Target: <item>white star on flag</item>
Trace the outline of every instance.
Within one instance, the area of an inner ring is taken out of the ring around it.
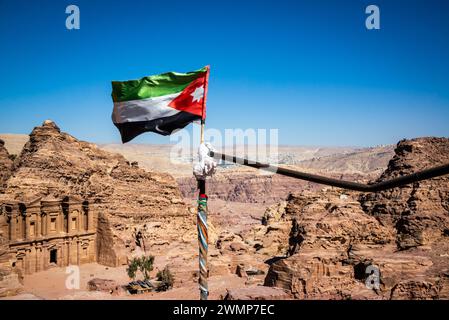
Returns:
[[[193,98],[193,102],[195,102],[199,101],[203,98],[204,94],[204,86],[199,86],[201,87],[197,87],[191,95]]]

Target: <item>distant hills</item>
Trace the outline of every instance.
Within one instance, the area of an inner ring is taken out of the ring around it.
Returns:
[[[394,154],[394,145],[388,145],[365,148],[351,147],[326,147],[304,146],[279,146],[275,158],[279,165],[286,166],[293,166],[293,168],[323,172],[367,174],[378,173],[383,171]],[[176,177],[183,177],[190,176],[192,171],[192,160],[197,150],[191,150],[184,155],[172,156],[173,150],[173,145],[129,144],[99,144],[100,149],[121,154],[131,162],[137,161],[141,167],[152,171],[167,172]],[[4,140],[6,148],[10,154],[18,155],[30,136],[23,134],[0,134],[0,139]],[[256,158],[256,148],[252,146],[238,146],[232,149],[226,148],[220,151],[239,156],[245,155],[252,160]],[[248,169],[234,166],[223,170],[227,172],[234,171],[242,172]],[[268,158],[264,160],[273,163],[272,159]]]

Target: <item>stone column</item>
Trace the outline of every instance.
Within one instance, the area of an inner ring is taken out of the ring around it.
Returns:
[[[41,219],[40,212],[36,212],[35,225],[35,237],[37,238],[41,236]]]
[[[31,248],[28,253],[27,249],[24,253],[25,253],[24,260],[24,268],[25,274],[30,274],[30,263],[32,258],[31,255]]]
[[[45,270],[46,266],[46,258],[47,260],[46,253],[46,248],[42,246],[41,247],[41,252],[40,254],[41,258],[41,262],[40,267],[41,265],[41,270]]]
[[[47,235],[47,216],[45,214],[41,214],[41,235],[43,236]]]
[[[39,212],[38,217],[38,236],[42,237],[43,235],[44,228],[43,223],[44,223],[42,215],[43,214]]]
[[[88,218],[87,213],[85,214],[84,208],[81,215],[82,217],[82,231],[85,232],[87,231],[88,227]]]
[[[36,255],[35,268],[35,272],[39,272],[40,271],[41,263],[40,258],[41,260],[41,249],[40,245],[36,245],[35,250],[36,248]]]
[[[81,253],[80,248],[80,241],[78,238],[77,243],[77,265],[80,265],[80,257]]]
[[[36,246],[33,244],[30,248],[28,254],[28,274],[30,274],[34,273],[36,266],[35,267],[36,257]]]
[[[64,231],[64,219],[63,214],[59,213],[56,217],[56,232],[59,233],[63,233]]]
[[[64,265],[66,266],[70,264],[70,241],[66,240],[64,243],[64,255],[65,259],[64,260]]]
[[[83,228],[82,223],[82,210],[77,210],[77,232],[79,233],[81,232]]]
[[[64,248],[63,250],[64,247],[63,242],[59,248],[58,247],[57,254],[57,265],[60,267],[64,266],[64,256],[63,252]]]
[[[93,222],[94,224],[93,210],[91,209],[89,209],[87,214],[88,216],[88,230],[89,232],[94,230]]]
[[[70,233],[72,232],[71,225],[72,212],[71,214],[70,210],[67,214],[67,226],[65,230],[64,231],[69,234]],[[66,216],[63,214],[62,215],[62,219],[64,223],[62,224],[66,224],[65,223]]]
[[[42,248],[43,252],[42,253],[43,265],[42,263],[43,267],[43,270],[46,270],[48,268],[49,260],[49,251],[47,246],[46,246]]]
[[[22,229],[21,231],[22,237],[22,239],[26,240],[27,238],[28,229],[27,226],[27,222],[28,220],[26,212],[24,216],[22,213],[22,221],[21,225]]]
[[[10,239],[11,241],[15,241],[17,238],[16,232],[17,228],[17,215],[13,213],[11,213],[10,220],[9,229],[10,227]]]
[[[68,215],[62,215],[64,223],[64,225],[66,224],[64,231],[67,233],[71,233],[71,223],[72,213],[70,211],[66,214]],[[65,223],[65,220],[67,220],[67,223]]]
[[[22,240],[23,238],[23,218],[22,213],[21,215],[19,211],[19,214],[17,216],[17,230],[16,239],[18,240]]]
[[[48,212],[46,215],[46,235],[49,235],[50,234],[51,222],[50,214]]]
[[[30,221],[29,216],[27,212],[24,217],[25,225],[24,223],[25,231],[25,240],[30,239],[30,224],[29,219]]]
[[[71,244],[72,244],[70,239],[66,241],[67,251],[67,265],[70,265],[71,263]]]

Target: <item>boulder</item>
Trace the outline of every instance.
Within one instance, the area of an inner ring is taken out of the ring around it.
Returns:
[[[228,289],[226,294],[223,300],[287,300],[292,299],[292,295],[285,290],[277,288],[272,288],[264,286],[255,286],[253,287],[242,288],[236,289]]]
[[[95,278],[91,280],[90,280],[87,285],[89,291],[104,291],[112,293],[118,289],[118,285],[116,281],[112,280],[96,278]]]

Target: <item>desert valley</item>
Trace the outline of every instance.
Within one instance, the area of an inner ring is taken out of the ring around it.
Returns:
[[[0,298],[5,299],[198,299],[198,251],[196,221],[196,182],[192,175],[192,156],[170,162],[170,145],[109,144],[99,145],[81,141],[60,129],[54,122],[47,120],[28,135],[0,134]],[[449,299],[449,176],[444,176],[385,191],[370,194],[341,190],[277,175],[271,175],[241,166],[222,163],[207,184],[209,200],[209,286],[211,299]],[[379,181],[449,162],[449,138],[426,137],[399,141],[396,145],[378,146],[369,148],[280,146],[278,152],[279,166],[360,182]],[[153,276],[168,265],[174,276],[174,286],[171,290],[134,295],[123,289],[130,281],[126,269],[131,259],[147,255],[155,256]],[[80,266],[80,288],[66,287],[66,266]],[[376,267],[380,282],[377,286],[367,286],[370,266]]]

